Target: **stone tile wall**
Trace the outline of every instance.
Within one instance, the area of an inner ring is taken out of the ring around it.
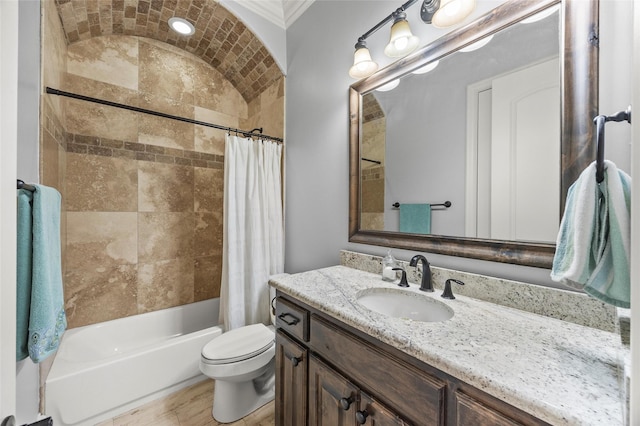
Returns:
[[[361,162],[361,228],[368,230],[384,230],[385,170],[386,126],[386,117],[374,95],[368,94],[363,97],[362,147],[361,152],[361,157],[382,162],[378,164],[366,161]]]
[[[64,178],[66,217],[66,248],[65,297],[69,326],[74,327],[166,308],[219,296],[222,250],[224,131],[78,100],[44,95],[43,104],[60,102],[60,111],[52,113],[60,123],[62,166],[56,166],[48,155],[43,161],[43,174],[55,166]],[[131,36],[104,36],[75,43],[68,46],[60,89],[66,91],[236,128],[256,123],[274,136],[283,136],[283,78],[276,82],[248,106],[237,90],[214,68],[181,49],[153,40]]]

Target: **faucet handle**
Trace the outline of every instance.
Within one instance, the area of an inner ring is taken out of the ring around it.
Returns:
[[[456,279],[447,279],[445,282],[444,290],[441,296],[442,298],[451,299],[455,299],[455,297],[453,294],[451,287],[451,282],[455,282],[455,283],[460,285],[464,285],[464,282],[461,281]]]
[[[409,287],[409,285],[407,279],[406,272],[403,268],[395,267],[397,268],[393,268],[393,270],[398,271],[396,270],[402,271],[402,274],[400,282],[399,281],[398,286],[403,287]]]

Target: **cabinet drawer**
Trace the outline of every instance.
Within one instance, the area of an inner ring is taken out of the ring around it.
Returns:
[[[310,329],[310,347],[325,359],[375,398],[379,399],[401,416],[415,424],[443,426],[445,419],[444,411],[446,387],[445,382],[411,365],[407,365],[398,359],[366,342],[340,329],[319,317],[312,315]]]
[[[456,390],[454,394],[455,396],[456,426],[550,426],[549,424],[526,413],[514,407],[495,400],[489,396],[483,396],[479,393],[475,396],[468,395],[460,390]]]
[[[456,407],[457,417],[456,426],[522,426],[522,423],[517,422],[492,409],[481,402],[460,392],[456,392]]]
[[[297,338],[305,342],[309,341],[309,312],[305,309],[291,302],[280,297],[278,297],[276,301],[276,326],[284,330],[292,336]]]

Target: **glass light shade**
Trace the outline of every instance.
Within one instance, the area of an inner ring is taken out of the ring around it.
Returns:
[[[397,19],[391,27],[391,31],[390,40],[384,50],[385,55],[391,57],[401,57],[406,55],[416,49],[419,43],[419,38],[413,35],[410,29],[409,24],[405,19]]]
[[[492,34],[459,50],[461,51],[459,52],[471,52],[479,49],[483,47],[489,43],[492,39],[493,38],[493,34]]]
[[[464,20],[474,9],[476,4],[476,0],[441,0],[440,8],[435,13],[432,19],[432,24],[438,28],[442,28],[454,25]]]
[[[440,60],[436,60],[414,71],[412,71],[412,74],[416,74],[418,75],[427,73],[433,70],[438,66]]]
[[[193,25],[185,19],[177,17],[171,17],[168,22],[170,27],[176,32],[182,35],[191,35],[195,33],[195,29]]]
[[[354,57],[354,63],[349,70],[349,75],[353,78],[364,78],[369,76],[373,74],[378,68],[378,64],[372,60],[369,50],[365,47],[361,47],[355,50]]]
[[[399,84],[399,79],[396,79],[379,87],[375,89],[377,91],[384,92],[392,90],[398,86]]]

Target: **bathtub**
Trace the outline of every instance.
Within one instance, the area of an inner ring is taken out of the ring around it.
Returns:
[[[45,408],[47,416],[52,416],[55,425],[93,425],[206,378],[199,370],[199,361],[202,347],[212,339],[222,333],[222,328],[217,326],[219,299],[210,300],[72,329],[64,334],[61,344],[46,381],[45,390]]]

